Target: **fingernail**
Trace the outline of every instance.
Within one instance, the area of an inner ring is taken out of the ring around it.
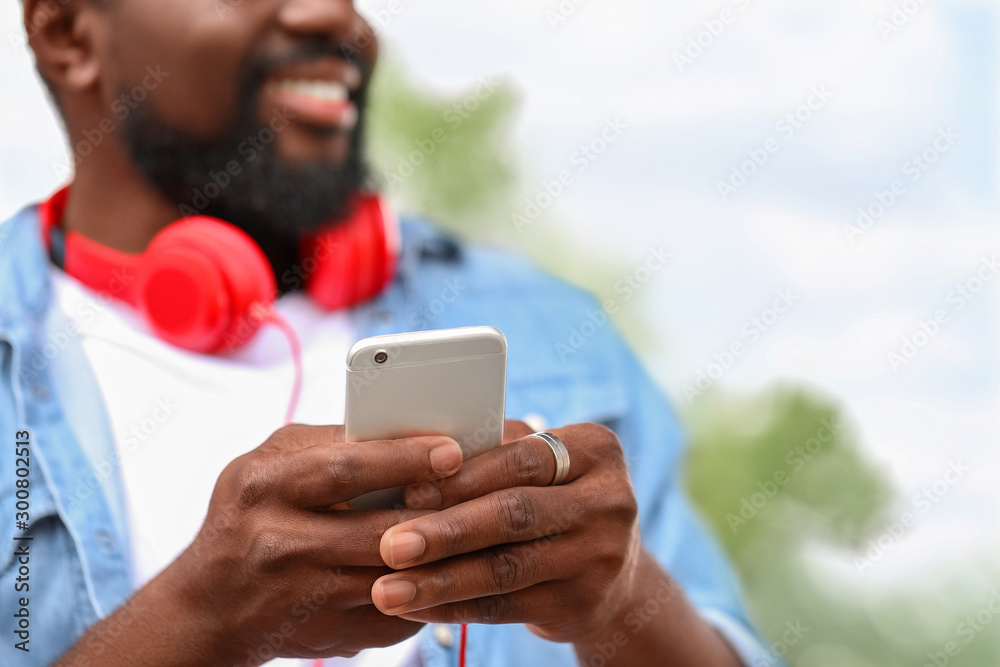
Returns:
[[[416,587],[411,582],[403,580],[391,580],[380,583],[380,590],[383,600],[383,604],[386,609],[393,609],[399,607],[408,603],[414,599],[416,595]]]
[[[400,567],[416,559],[424,553],[425,547],[425,542],[422,536],[413,532],[401,532],[395,534],[390,537],[388,545],[390,561],[390,566],[395,568]]]
[[[462,461],[462,453],[460,448],[457,443],[452,441],[447,444],[439,446],[431,450],[429,456],[432,468],[436,473],[443,474],[448,474],[457,471],[461,465]]]

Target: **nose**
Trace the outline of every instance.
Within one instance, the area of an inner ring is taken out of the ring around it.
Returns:
[[[279,10],[278,19],[285,31],[298,36],[322,36],[332,38],[338,42],[341,53],[351,58],[358,56],[371,68],[377,59],[378,49],[377,39],[370,25],[357,13],[352,0],[287,0]]]
[[[364,22],[355,10],[352,0],[289,0],[281,6],[278,17],[283,27],[290,32],[302,35],[314,35],[321,34],[331,36],[349,46],[354,39],[358,24]]]

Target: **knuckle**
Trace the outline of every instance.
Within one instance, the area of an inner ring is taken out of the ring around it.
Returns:
[[[493,595],[474,599],[474,602],[476,610],[477,622],[487,624],[493,624],[498,623],[504,620],[508,613],[510,605],[508,598],[502,595]]]
[[[428,581],[428,590],[432,590],[436,596],[442,599],[454,599],[455,596],[460,594],[461,583],[456,578],[447,568],[435,570]]]
[[[524,567],[520,560],[506,550],[491,552],[488,557],[488,566],[495,590],[504,593],[519,588],[524,578]]]
[[[307,428],[300,424],[286,424],[275,431],[276,434],[280,434],[282,438],[290,437],[294,438]]]
[[[632,525],[638,518],[639,513],[637,500],[630,486],[615,494],[613,501],[609,503],[608,508],[614,518],[624,525]]]
[[[599,504],[591,506],[591,512],[593,516],[614,532],[631,531],[637,524],[639,519],[639,507],[631,486],[626,484],[615,486],[613,480],[605,480],[605,488],[610,489],[599,496]]]
[[[236,474],[236,493],[239,506],[245,509],[260,506],[268,496],[271,485],[271,474],[270,467],[264,457],[255,457],[249,459],[241,466]]]
[[[250,545],[248,557],[249,562],[254,564],[255,572],[270,574],[282,572],[287,568],[294,557],[289,541],[272,532],[256,535]]]
[[[588,422],[584,426],[592,432],[591,438],[595,443],[595,450],[602,456],[612,456],[616,461],[620,458],[624,458],[624,451],[617,435],[613,430],[604,424],[592,422]]]
[[[464,547],[466,531],[453,519],[449,519],[441,522],[439,528],[441,537],[444,543],[446,553],[453,554],[461,553]]]
[[[358,485],[357,474],[357,467],[353,457],[347,448],[339,447],[334,447],[331,452],[327,464],[327,470],[330,477],[340,490],[345,491],[352,491],[356,489]]]
[[[626,565],[629,556],[627,551],[623,548],[620,542],[608,540],[604,544],[597,546],[593,549],[593,557],[596,569],[608,572],[619,572]]]
[[[593,430],[599,441],[608,446],[620,447],[617,435],[612,429],[605,424],[597,422],[586,422],[584,426],[591,430]]]
[[[504,523],[501,529],[504,533],[510,533],[512,538],[520,538],[533,530],[535,524],[536,514],[532,502],[523,492],[516,490],[509,490],[498,495],[496,501],[498,505],[498,513]]]
[[[538,449],[530,446],[514,446],[508,459],[508,471],[510,478],[519,486],[530,486],[540,482],[545,469],[545,463]]]
[[[309,427],[299,424],[287,424],[274,431],[269,440],[279,444],[287,443],[292,445],[296,443],[305,436],[308,432]]]

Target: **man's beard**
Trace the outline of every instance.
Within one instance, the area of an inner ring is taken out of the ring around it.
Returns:
[[[198,214],[216,217],[238,226],[258,241],[288,245],[297,244],[302,235],[348,214],[350,198],[368,184],[368,173],[362,154],[364,95],[351,95],[358,111],[357,123],[350,135],[349,152],[344,162],[319,161],[293,165],[284,161],[277,152],[277,135],[269,124],[273,122],[278,131],[289,122],[277,109],[268,122],[261,123],[257,115],[260,85],[275,62],[259,62],[250,67],[240,83],[237,116],[222,135],[206,140],[165,124],[145,105],[138,106],[123,122],[123,139],[133,164],[153,187],[178,207],[178,216]],[[322,54],[318,48],[297,54],[296,59]]]

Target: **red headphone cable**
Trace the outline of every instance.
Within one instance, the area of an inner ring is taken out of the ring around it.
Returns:
[[[285,337],[288,343],[294,366],[294,375],[292,391],[286,411],[284,422],[285,426],[292,422],[301,394],[303,379],[303,367],[301,343],[296,332],[290,323],[272,306],[265,321],[274,325]]]

